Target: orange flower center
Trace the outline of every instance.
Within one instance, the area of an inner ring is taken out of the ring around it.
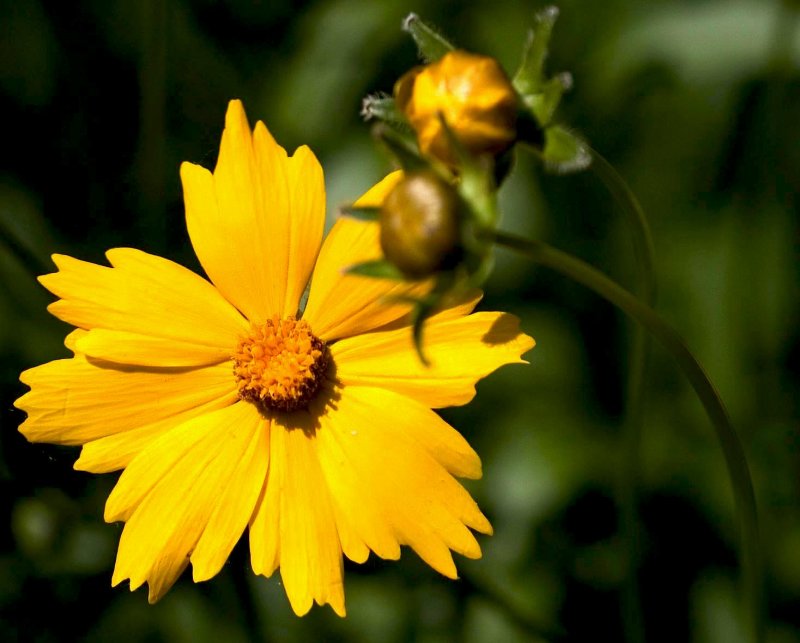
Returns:
[[[253,324],[250,335],[241,340],[233,356],[235,377],[240,398],[251,402],[263,410],[295,411],[306,407],[319,390],[330,360],[326,343],[313,334],[307,322],[290,317],[283,319],[275,316],[261,325]]]

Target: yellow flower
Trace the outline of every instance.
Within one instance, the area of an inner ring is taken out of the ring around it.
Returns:
[[[395,87],[395,97],[398,107],[405,115],[417,134],[420,150],[449,164],[455,164],[456,158],[440,121],[441,114],[462,145],[473,154],[496,154],[506,149],[515,140],[515,129],[518,107],[517,95],[506,74],[495,59],[462,51],[457,49],[444,55],[439,61],[413,69],[400,78]]]
[[[471,313],[476,298],[439,313],[426,326],[426,351],[434,366],[421,367],[412,344],[407,306],[384,299],[403,292],[405,285],[342,274],[342,266],[379,255],[377,225],[341,219],[322,243],[325,202],[322,170],[312,152],[302,146],[290,158],[259,121],[252,133],[240,101],[230,102],[215,173],[188,162],[181,166],[188,231],[195,251],[211,282],[168,260],[126,247],[107,251],[110,268],[55,254],[59,271],[39,279],[58,299],[48,310],[76,328],[64,342],[75,356],[26,370],[20,379],[32,389],[15,403],[29,415],[20,430],[31,441],[83,446],[74,468],[97,473],[124,470],[106,503],[105,520],[124,522],[112,584],[129,579],[132,590],[147,582],[152,603],[166,592],[190,562],[195,582],[214,577],[247,527],[253,571],[268,576],[279,568],[292,609],[302,616],[316,600],[344,616],[343,557],[363,563],[371,550],[384,559],[398,559],[401,545],[409,545],[432,567],[448,577],[457,577],[450,550],[475,559],[481,551],[470,529],[491,534],[491,526],[455,477],[480,477],[480,460],[462,437],[430,409],[469,402],[477,380],[503,364],[515,362],[534,344],[509,314]],[[392,174],[362,197],[362,204],[378,204],[399,177]],[[297,306],[310,278],[308,302],[300,317]]]

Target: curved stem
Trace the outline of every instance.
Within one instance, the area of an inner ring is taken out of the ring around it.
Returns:
[[[590,167],[604,183],[614,199],[621,205],[631,231],[634,237],[634,250],[636,262],[639,268],[638,277],[640,296],[647,302],[655,301],[656,283],[654,272],[654,246],[649,225],[643,210],[637,198],[624,180],[610,163],[595,150],[590,148],[592,163]]]
[[[644,424],[644,380],[647,366],[648,344],[644,326],[635,324],[631,342],[626,393],[626,410],[622,433],[623,453],[618,492],[618,504],[620,509],[622,538],[625,544],[625,566],[622,590],[622,617],[626,640],[632,643],[643,643],[646,639],[638,578],[641,556],[638,511],[638,495],[640,455]],[[620,207],[631,235],[636,267],[635,291],[644,302],[651,307],[655,305],[656,284],[652,235],[644,211],[635,195],[615,168],[596,150],[589,148],[592,159],[591,168],[604,184]]]
[[[686,376],[703,406],[713,426],[724,457],[734,497],[740,532],[740,562],[742,569],[742,586],[751,640],[757,642],[763,641],[763,629],[761,603],[762,579],[762,567],[755,496],[748,466],[741,443],[733,428],[723,403],[702,367],[681,338],[654,310],[587,263],[540,242],[497,231],[485,231],[482,236],[498,245],[521,253],[536,263],[554,270],[589,288],[637,321],[672,355]]]

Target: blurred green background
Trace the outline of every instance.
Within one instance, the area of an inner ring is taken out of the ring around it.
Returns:
[[[368,92],[391,91],[394,80],[417,61],[414,46],[400,30],[402,16],[415,9],[465,48],[494,54],[513,71],[531,15],[544,3],[488,0],[465,3],[433,0],[417,7],[394,0],[245,1],[169,0],[164,2],[5,0],[0,1],[0,98],[4,114],[0,185],[0,333],[1,371],[0,494],[0,641],[249,641],[259,632],[264,641],[534,641],[547,630],[573,641],[623,640],[620,600],[625,555],[616,496],[620,478],[630,323],[585,289],[501,252],[481,308],[513,311],[538,342],[527,366],[507,367],[484,381],[473,404],[443,413],[483,455],[485,479],[468,485],[496,528],[479,561],[457,560],[464,577],[455,583],[439,576],[406,550],[400,563],[346,564],[347,619],[338,619],[327,606],[300,620],[292,614],[279,581],[251,575],[245,547],[238,547],[219,577],[195,586],[187,573],[158,605],[148,606],[145,592],[109,587],[120,526],[102,522],[103,503],[117,475],[95,476],[71,470],[78,449],[28,444],[15,430],[24,417],[11,404],[25,389],[17,380],[20,370],[67,354],[61,342],[68,328],[45,313],[50,298],[34,278],[53,269],[48,254],[58,251],[101,263],[106,248],[131,245],[198,268],[185,233],[178,166],[183,159],[214,166],[227,100],[242,97],[252,122],[262,118],[284,147],[310,144],[325,168],[331,219],[339,204],[355,198],[390,168],[359,116],[360,99]],[[800,35],[793,3],[762,0],[564,0],[549,60],[550,71],[571,70],[576,88],[562,101],[561,120],[586,136],[627,178],[650,217],[655,236],[660,312],[684,335],[722,393],[748,454],[759,504],[767,575],[768,642],[800,642],[800,337],[799,333]],[[736,521],[722,457],[701,407],[669,356],[654,346],[649,363],[640,481],[641,552],[640,589],[647,641],[740,642]],[[505,227],[576,253],[629,286],[636,284],[630,239],[617,207],[592,172],[562,177],[548,175],[524,152],[502,194]]]

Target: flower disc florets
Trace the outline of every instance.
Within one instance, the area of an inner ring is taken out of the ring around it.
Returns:
[[[282,319],[276,316],[260,325],[253,325],[250,335],[241,340],[233,356],[235,377],[240,398],[251,402],[263,410],[293,411],[306,408],[319,390],[330,360],[328,350],[324,341],[315,336],[307,322],[290,317]]]

